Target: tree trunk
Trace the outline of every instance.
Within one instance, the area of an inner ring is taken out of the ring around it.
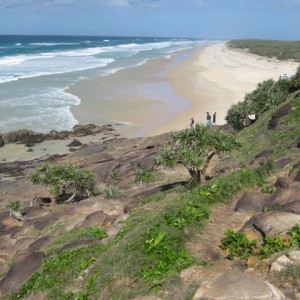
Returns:
[[[66,203],[72,202],[74,199],[77,193],[77,191],[75,191],[70,198],[66,200]]]
[[[201,178],[202,176],[205,181],[205,176],[206,170],[211,160],[216,153],[214,150],[212,153],[208,155],[204,164],[201,170],[200,171],[199,177],[200,176]],[[200,177],[200,181],[201,183],[201,179]]]

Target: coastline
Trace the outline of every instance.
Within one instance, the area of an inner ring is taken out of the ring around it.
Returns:
[[[195,118],[195,122],[206,123],[206,111],[212,113],[217,112],[217,125],[224,124],[227,111],[232,104],[243,100],[245,94],[254,90],[258,83],[271,78],[277,80],[281,73],[295,73],[299,63],[278,61],[227,48],[224,43],[218,43],[199,50],[192,49],[180,51],[170,58],[149,60],[145,64],[121,70],[108,76],[79,81],[67,90],[82,99],[80,105],[71,107],[71,111],[80,124],[88,124],[103,125],[108,123],[112,124],[119,136],[128,138],[153,136],[170,131],[187,128],[191,117]],[[37,144],[28,153],[28,148],[21,144],[9,144],[0,148],[0,162],[8,162],[22,160],[29,160],[56,154],[63,154],[70,153],[68,145],[73,139],[58,141],[47,141]],[[106,137],[101,134],[78,138],[83,144],[102,143]]]
[[[224,124],[227,111],[232,104],[243,100],[246,93],[253,91],[258,83],[271,78],[277,80],[281,73],[295,73],[298,66],[297,63],[280,61],[261,57],[234,49],[228,49],[224,42],[207,46],[203,49],[188,49],[175,54],[170,58],[149,60],[142,65],[120,70],[111,75],[80,81],[66,91],[82,99],[81,104],[71,107],[71,111],[80,124],[93,123],[98,124],[104,121],[111,120],[113,125],[122,123],[127,126],[114,127],[127,137],[136,137],[151,136],[174,130],[184,129],[188,126],[190,118],[194,118],[196,122],[205,123],[206,112],[217,113],[217,124]]]

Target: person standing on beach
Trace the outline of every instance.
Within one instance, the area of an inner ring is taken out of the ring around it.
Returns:
[[[216,122],[216,111],[213,115],[213,124],[217,123]]]
[[[206,125],[209,129],[212,125],[211,120],[211,114],[210,116],[209,112],[207,112],[207,117],[206,115],[207,123]]]
[[[194,128],[194,118],[191,118],[190,123],[190,128]]]

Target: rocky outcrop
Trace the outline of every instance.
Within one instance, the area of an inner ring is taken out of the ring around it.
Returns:
[[[69,131],[62,131],[58,132],[53,130],[49,133],[44,134],[40,133],[30,130],[24,129],[13,131],[6,133],[0,134],[0,147],[5,146],[3,145],[8,144],[15,143],[24,144],[28,147],[31,147],[36,144],[42,142],[46,140],[60,140],[65,139],[71,137],[78,137],[96,134],[97,133],[107,133],[115,131],[111,125],[107,125],[97,126],[93,124],[88,124],[86,125],[76,125]]]
[[[292,105],[289,103],[287,103],[276,110],[276,112],[272,114],[271,119],[269,122],[268,127],[268,129],[274,130],[278,125],[281,121],[282,117],[283,117],[288,114],[292,111]]]
[[[4,296],[9,295],[18,291],[19,291],[23,284],[25,283],[29,276],[41,267],[43,259],[43,252],[27,252],[25,253],[20,253],[17,255],[22,257],[13,263],[5,277],[1,280],[0,285],[0,296]]]

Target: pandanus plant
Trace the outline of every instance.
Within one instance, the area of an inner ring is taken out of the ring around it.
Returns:
[[[195,128],[190,128],[175,132],[172,133],[172,141],[170,146],[165,146],[162,150],[159,156],[155,158],[155,165],[172,168],[178,165],[180,165],[186,168],[191,176],[201,182],[205,179],[205,174],[208,166],[211,160],[215,155],[219,155],[223,153],[228,153],[240,148],[240,144],[233,134],[220,130],[212,130],[201,124],[196,124]]]
[[[78,197],[82,198],[86,197],[90,197],[96,193],[96,184],[95,175],[89,171],[70,164],[62,164],[44,163],[39,166],[36,170],[29,175],[29,179],[32,184],[41,184],[49,187],[49,191],[50,195],[54,196],[54,200],[57,202],[60,201],[71,202]]]

